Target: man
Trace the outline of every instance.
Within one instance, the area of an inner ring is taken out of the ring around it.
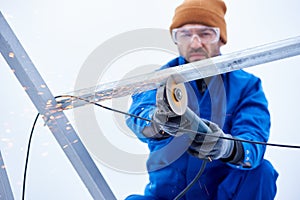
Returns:
[[[242,70],[240,70],[201,80],[192,81],[186,84],[188,96],[188,107],[201,118],[211,129],[216,137],[205,137],[200,133],[191,141],[184,133],[178,134],[178,129],[171,129],[170,125],[185,128],[190,127],[181,122],[180,116],[168,116],[168,112],[164,113],[160,111],[158,107],[167,105],[160,105],[156,100],[157,89],[134,95],[130,113],[154,121],[150,123],[139,118],[131,117],[127,119],[127,124],[142,141],[148,143],[150,154],[147,164],[149,175],[149,184],[145,187],[145,195],[131,195],[127,199],[174,199],[195,177],[203,162],[209,160],[202,175],[182,198],[189,199],[252,199],[274,199],[276,192],[276,180],[278,175],[268,160],[264,160],[265,146],[261,145],[223,139],[226,138],[236,138],[256,141],[267,142],[269,137],[270,123],[268,104],[261,86],[260,79]],[[180,57],[176,58],[165,65],[162,69],[201,60],[220,55],[220,49],[227,41],[225,16],[226,6],[222,0],[186,0],[176,8],[170,29],[173,40],[178,47]]]

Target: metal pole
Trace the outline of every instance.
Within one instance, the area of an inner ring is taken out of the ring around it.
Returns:
[[[296,37],[244,50],[199,61],[150,73],[141,75],[118,81],[106,83],[90,88],[75,91],[71,94],[73,95],[89,101],[96,102],[108,99],[130,95],[149,90],[155,89],[166,84],[167,79],[172,75],[176,83],[188,82],[194,80],[216,75],[261,64],[262,64],[290,57],[300,55],[300,36]],[[78,99],[69,98],[58,101],[61,103],[63,108],[72,108],[82,106],[87,104],[87,101],[83,101]]]
[[[0,200],[12,200],[14,199],[12,191],[10,185],[7,173],[6,172],[6,166],[5,166],[1,152],[0,153]]]
[[[37,109],[39,113],[43,116],[44,120],[63,150],[94,199],[116,199],[114,195],[92,159],[64,113],[58,107],[54,97],[22,46],[0,11],[0,52],[8,64],[11,68]]]

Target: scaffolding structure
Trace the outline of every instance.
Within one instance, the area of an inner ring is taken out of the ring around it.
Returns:
[[[2,14],[0,11],[0,52],[16,76],[22,86],[41,115],[62,149],[66,155],[94,199],[116,199],[114,195],[85,147],[62,110],[57,108],[56,100],[24,49]],[[2,167],[0,173],[0,199],[14,200],[8,178],[4,167]],[[1,166],[5,166],[1,158],[0,163]]]
[[[64,113],[63,109],[71,106],[76,107],[84,105],[91,101],[95,102],[103,100],[132,94],[160,87],[161,85],[165,84],[168,77],[173,76],[178,83],[184,82],[228,72],[293,56],[300,55],[300,36],[268,45],[262,46],[231,54],[219,56],[214,58],[184,65],[148,74],[141,76],[112,83],[105,84],[97,87],[96,93],[95,88],[91,89],[90,93],[83,93],[80,91],[74,91],[75,95],[81,97],[78,99],[85,99],[85,101],[79,100],[75,101],[71,98],[58,102],[55,98],[32,62],[16,36],[0,11],[0,52],[6,61],[42,117],[60,146],[94,199],[105,199],[114,200],[116,198],[82,142]],[[14,199],[8,177],[6,172],[6,168],[0,151],[0,199],[10,200]],[[86,89],[83,91],[90,91]]]

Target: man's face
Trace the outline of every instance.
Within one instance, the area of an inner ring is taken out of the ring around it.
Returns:
[[[177,29],[176,35],[173,34],[173,40],[175,38],[178,49],[181,56],[185,58],[188,62],[192,62],[220,55],[220,47],[224,44],[220,40],[220,32],[218,28],[208,27],[203,25],[195,24],[187,24]]]

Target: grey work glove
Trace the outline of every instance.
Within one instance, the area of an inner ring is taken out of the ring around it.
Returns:
[[[174,115],[170,116],[163,114],[159,112],[155,112],[153,116],[153,121],[152,125],[156,130],[158,132],[161,134],[175,135],[177,132],[180,124],[181,116]]]
[[[189,147],[188,152],[192,155],[201,159],[207,159],[212,160],[221,159],[221,158],[225,159],[230,157],[233,151],[234,147],[234,141],[220,138],[221,137],[233,138],[230,134],[225,134],[222,130],[222,129],[218,127],[218,125],[212,122],[202,119],[207,126],[211,129],[211,132],[207,133],[197,133],[195,137],[192,142],[191,146]]]
[[[157,139],[170,137],[170,135],[174,136],[178,134],[178,129],[181,128],[185,128],[188,126],[188,122],[182,116],[174,114],[173,112],[165,112],[158,108],[155,108],[150,115],[152,116],[152,121],[153,121],[150,126],[146,127],[143,131],[144,136],[148,137],[149,138],[155,138]]]

